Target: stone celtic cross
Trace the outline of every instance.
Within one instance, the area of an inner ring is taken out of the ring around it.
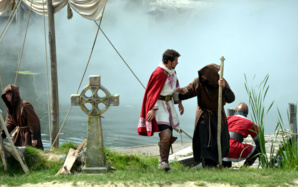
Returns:
[[[86,164],[84,168],[83,167],[83,172],[90,173],[106,173],[108,169],[108,166],[105,161],[105,156],[103,140],[101,120],[101,116],[111,105],[115,106],[119,106],[119,95],[111,95],[108,90],[101,85],[100,75],[90,75],[89,78],[89,85],[86,86],[80,94],[71,94],[71,102],[72,106],[80,106],[83,111],[89,116],[88,121],[87,143],[86,158]],[[102,97],[98,95],[99,90],[106,95]],[[91,91],[91,96],[87,96],[86,93]],[[102,109],[98,106],[103,105],[106,107]],[[91,105],[91,107],[87,107],[86,105]]]

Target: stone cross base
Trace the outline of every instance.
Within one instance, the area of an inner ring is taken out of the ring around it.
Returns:
[[[82,171],[83,173],[92,174],[107,173],[110,169],[109,165],[106,164],[104,167],[88,167],[84,166],[82,169]]]

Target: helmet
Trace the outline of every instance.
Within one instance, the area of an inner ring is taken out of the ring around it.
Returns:
[[[235,113],[238,112],[242,112],[248,114],[248,106],[243,102],[242,102],[238,104],[235,109]]]

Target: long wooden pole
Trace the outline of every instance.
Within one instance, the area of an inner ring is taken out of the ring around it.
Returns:
[[[29,170],[27,166],[23,160],[18,153],[15,146],[14,145],[12,140],[8,131],[5,123],[1,112],[0,113],[0,119],[2,126],[3,129],[6,135],[8,140],[11,145],[11,147],[16,157],[16,158],[19,162],[21,166],[25,173],[29,173]]]
[[[217,137],[218,154],[219,168],[220,170],[222,166],[222,158],[221,141],[221,131],[222,111],[222,88],[223,87],[219,86],[218,105],[218,120]],[[224,59],[223,55],[220,59],[221,60],[220,71],[220,80],[223,79],[223,69],[225,57]]]
[[[52,4],[52,0],[48,0],[47,2],[48,12],[48,17],[49,37],[50,59],[51,61],[51,89],[52,99],[51,103],[52,105],[51,109],[52,123],[52,127],[50,128],[52,131],[48,133],[51,133],[51,139],[50,141],[52,146],[55,147],[59,146],[59,136],[55,142],[54,143],[54,138],[57,137],[59,129],[59,105],[58,88],[58,84],[57,65],[56,48],[55,31],[54,12],[54,8]]]

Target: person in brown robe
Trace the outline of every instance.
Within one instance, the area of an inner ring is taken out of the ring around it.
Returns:
[[[14,85],[8,85],[3,91],[2,95],[2,99],[7,107],[6,125],[9,133],[15,129],[13,135],[13,142],[15,146],[31,146],[43,150],[43,146],[41,138],[41,134],[40,121],[31,104],[25,100],[21,99],[18,86]],[[6,136],[2,129],[1,136],[6,139]]]
[[[193,138],[193,151],[194,161],[198,164],[202,162],[202,167],[216,167],[218,163],[217,133],[218,103],[218,89],[220,85],[223,89],[222,96],[222,101],[223,107],[226,103],[230,103],[235,100],[235,96],[229,85],[225,79],[219,80],[219,76],[218,72],[221,66],[214,64],[209,64],[198,71],[198,77],[194,79],[194,81],[187,86],[176,90],[179,94],[179,99],[182,100],[188,99],[197,96],[197,104],[195,120],[195,128]],[[221,136],[221,143],[222,157],[225,157],[229,155],[229,139],[230,139],[226,117],[224,109],[222,109]]]

